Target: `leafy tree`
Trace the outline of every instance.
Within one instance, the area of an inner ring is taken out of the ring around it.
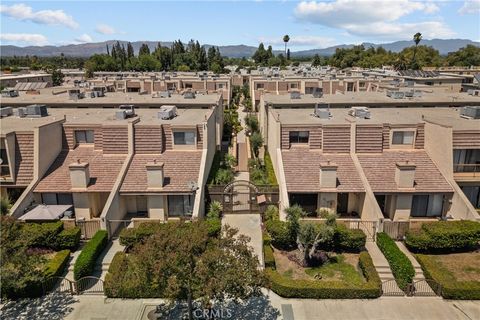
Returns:
[[[145,44],[142,44],[139,50],[139,57],[143,55],[150,55],[150,50],[147,44],[143,43]]]
[[[267,63],[268,59],[268,55],[267,51],[266,51],[263,43],[260,43],[258,48],[252,57],[257,64],[263,64]]]
[[[413,40],[415,44],[415,46],[412,59],[411,66],[412,69],[418,69],[418,65],[416,62],[415,57],[416,59],[417,48],[422,39],[422,34],[418,32],[413,36]]]
[[[319,55],[317,54],[315,54],[315,55],[312,62],[312,66],[315,67],[321,66],[321,60]]]
[[[131,43],[129,42],[128,41],[127,48],[127,59],[129,60],[135,56],[133,47]]]
[[[285,54],[287,57],[288,60],[289,58],[289,54],[287,54],[287,43],[288,43],[290,39],[289,35],[284,35],[283,40],[283,41],[285,44]]]
[[[55,68],[52,64],[51,66],[47,66],[45,69],[46,72],[52,75],[52,85],[55,86],[60,86],[63,84],[64,74],[60,71],[62,70]]]
[[[237,230],[226,227],[220,238],[210,237],[204,222],[187,223],[179,222],[160,229],[143,243],[133,248],[133,254],[138,262],[136,271],[146,275],[146,283],[159,292],[163,291],[162,295],[174,301],[187,300],[189,319],[193,319],[193,301],[198,300],[205,306],[210,305],[211,301],[224,301],[228,299],[236,302],[261,294],[260,289],[264,282],[264,278],[260,270],[257,257],[253,256],[248,246],[248,240],[244,235],[237,236]]]
[[[250,140],[250,141],[255,157],[258,157],[260,147],[263,146],[264,141],[262,136],[260,132],[255,132],[251,135]]]
[[[446,58],[448,65],[453,66],[480,66],[480,47],[472,45],[467,45],[466,47],[462,48],[457,51],[449,53]]]
[[[7,215],[9,212],[12,205],[11,203],[11,199],[7,196],[0,198],[0,209],[1,215]]]

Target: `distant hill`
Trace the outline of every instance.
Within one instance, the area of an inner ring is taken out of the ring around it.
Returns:
[[[27,55],[48,56],[56,56],[62,53],[67,56],[87,57],[94,54],[105,53],[107,45],[111,48],[116,41],[115,39],[103,42],[65,45],[63,46],[33,46],[21,47],[10,45],[0,45],[0,52],[2,56],[23,56]],[[431,46],[438,50],[442,54],[446,54],[449,52],[455,51],[470,44],[480,47],[480,43],[465,39],[433,39],[431,40],[422,40],[421,44]],[[235,58],[244,57],[251,57],[255,51],[257,47],[244,45],[229,45],[227,46],[218,46],[222,55]],[[316,49],[297,51],[290,53],[294,57],[307,57],[317,54],[325,56],[329,56],[333,54],[337,48],[349,48],[354,46],[351,43],[320,49]],[[387,50],[398,52],[404,48],[412,45],[413,41],[397,41],[395,42],[379,44],[367,43],[363,43],[366,48],[371,46],[376,47],[381,46]],[[157,45],[158,41],[136,41],[131,43],[136,53],[142,44],[146,43],[152,51]],[[173,42],[165,42],[161,41],[162,46],[170,46]],[[124,45],[128,41],[119,41]],[[208,48],[213,45],[204,45]],[[277,54],[284,51],[276,51]]]

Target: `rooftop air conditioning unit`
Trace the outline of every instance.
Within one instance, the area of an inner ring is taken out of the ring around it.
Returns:
[[[184,99],[195,99],[195,93],[192,91],[188,91],[184,93]]]
[[[169,91],[162,91],[159,93],[159,97],[162,98],[169,98],[171,96]]]
[[[480,106],[466,106],[462,108],[461,111],[460,115],[463,117],[473,119],[480,119]]]
[[[474,91],[473,89],[468,89],[467,92],[468,95],[473,95]],[[3,97],[3,94],[2,95]]]
[[[115,115],[115,119],[119,120],[123,120],[127,118],[126,110],[119,110],[121,111],[116,111]]]
[[[135,110],[134,105],[128,104],[130,105],[120,105],[119,108],[120,110],[124,110],[125,112],[126,117],[131,117],[135,116]]]
[[[14,110],[15,115],[19,117],[19,118],[23,118],[26,117],[26,108],[24,107],[19,107]]]
[[[30,105],[26,107],[26,113],[27,117],[41,117],[48,116],[47,107],[46,105],[42,105],[34,104],[35,105]]]
[[[158,118],[164,120],[168,120],[173,118],[176,116],[176,112],[177,110],[176,106],[170,105],[163,105],[165,106],[161,106],[160,110],[158,113]]]
[[[293,99],[301,99],[301,95],[300,92],[296,91],[294,91],[290,93],[290,98]]]
[[[328,119],[332,116],[331,115],[329,108],[329,104],[317,104],[315,105],[314,116],[319,118],[322,119]]]
[[[0,108],[0,117],[5,117],[9,116],[13,114],[13,108],[11,107],[4,107]]]
[[[2,91],[1,94],[2,97],[17,97],[19,96],[19,92],[16,90],[8,89],[6,89]]]
[[[368,107],[358,106],[360,107],[352,107],[348,112],[349,115],[357,118],[368,119],[372,118],[369,110]]]
[[[410,91],[404,92],[404,96],[407,98],[413,97],[414,95],[414,91],[412,90]]]

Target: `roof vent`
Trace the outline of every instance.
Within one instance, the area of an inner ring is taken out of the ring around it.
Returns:
[[[68,89],[69,99],[72,100],[76,100],[85,98],[85,96],[84,92],[81,92],[80,89],[70,89],[69,91]]]
[[[116,118],[119,119],[123,119],[136,116],[135,115],[135,110],[134,105],[128,104],[130,105],[120,105],[119,107],[120,111],[117,111],[116,114]],[[123,111],[124,115],[122,117],[122,113]]]
[[[358,107],[351,107],[351,108],[348,112],[349,115],[357,118],[366,119],[370,119],[371,117],[370,111],[369,111],[368,107],[360,106],[356,106]]]
[[[164,120],[168,120],[174,118],[176,115],[176,110],[177,110],[176,106],[170,105],[165,105],[160,107],[160,111],[158,113],[158,118]]]
[[[472,119],[480,119],[480,106],[466,106],[461,109],[461,111],[460,116],[465,118]]]
[[[297,91],[294,91],[290,93],[290,98],[293,99],[301,99],[301,93]]]
[[[26,107],[26,116],[29,117],[41,117],[48,116],[47,107],[46,105],[42,105],[34,104],[35,105],[30,105]]]
[[[316,104],[315,107],[314,116],[319,118],[322,119],[330,119],[331,115],[328,104]]]
[[[14,110],[14,114],[20,118],[22,118],[26,117],[26,108],[24,107],[19,107]]]

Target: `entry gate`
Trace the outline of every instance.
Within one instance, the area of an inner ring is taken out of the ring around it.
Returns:
[[[248,181],[244,180],[238,180],[226,185],[223,191],[223,213],[253,213],[259,211],[259,205],[257,199],[258,192],[258,188],[252,183]]]
[[[62,277],[53,277],[49,278],[43,282],[43,293],[44,295],[50,292],[54,292],[65,293],[73,295],[86,294],[103,294],[104,290],[104,284],[103,280],[97,277],[87,276],[75,281]]]

